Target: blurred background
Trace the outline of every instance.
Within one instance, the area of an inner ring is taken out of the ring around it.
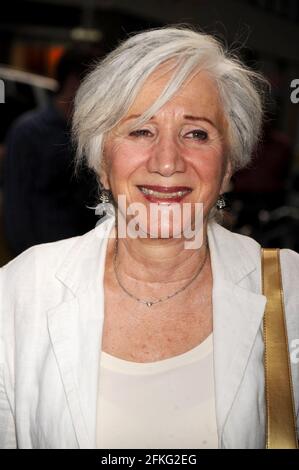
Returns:
[[[94,227],[97,220],[92,210],[85,207],[95,205],[98,195],[97,183],[94,176],[84,167],[78,179],[73,176],[74,153],[70,137],[70,125],[73,97],[92,60],[103,56],[131,33],[148,28],[181,23],[191,24],[213,34],[236,51],[249,66],[264,73],[271,84],[271,95],[261,141],[255,152],[250,167],[237,173],[233,179],[230,190],[225,196],[227,207],[224,211],[224,224],[233,230],[253,237],[266,247],[290,248],[299,251],[299,104],[291,100],[291,82],[299,77],[299,0],[142,0],[4,0],[1,5],[0,28],[0,79],[5,92],[0,102],[0,266],[32,245],[82,234]]]

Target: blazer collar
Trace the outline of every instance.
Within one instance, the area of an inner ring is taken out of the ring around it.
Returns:
[[[97,283],[103,279],[105,265],[106,249],[109,237],[114,237],[114,229],[115,217],[110,217],[82,236],[77,237],[75,242],[56,272],[56,278],[62,282],[65,286],[69,288],[74,296],[85,290],[96,282]]]
[[[104,313],[104,295],[103,284],[106,250],[108,238],[114,234],[114,217],[109,217],[107,220],[76,240],[57,272],[56,276],[72,293],[72,297],[48,312],[48,324],[54,350],[60,370],[71,413],[79,447],[84,448],[96,447],[96,410],[98,374]],[[246,369],[253,345],[262,321],[266,300],[259,292],[260,266],[260,246],[251,239],[234,234],[212,221],[208,226],[208,232],[213,278],[213,328],[216,413],[219,437],[222,444],[227,419]],[[242,432],[242,422],[236,432]]]
[[[262,322],[267,298],[261,294],[261,278],[260,245],[252,239],[231,232],[216,223],[211,223],[208,227],[208,231],[213,279],[213,330],[216,413],[219,437],[221,447],[225,447],[225,427],[235,399],[243,378],[259,331],[262,332]],[[248,437],[248,430],[240,420],[236,419],[239,427],[229,431],[230,436],[235,435],[234,442],[240,442],[240,436],[243,436],[244,443]],[[258,433],[256,428],[252,434]]]
[[[260,247],[254,240],[247,237],[244,237],[230,231],[213,221],[208,224],[208,238],[210,250],[213,276],[214,280],[226,280],[238,284],[244,278],[254,271],[256,270],[258,261],[254,255],[256,254]]]
[[[114,219],[110,218],[82,236],[76,237],[75,241],[55,274],[56,278],[67,288],[71,295],[65,294],[61,303],[47,312],[48,327],[52,345],[60,373],[69,408],[77,443],[79,448],[96,448],[96,412],[101,345],[104,316],[104,293],[103,282],[105,265],[106,251],[109,235],[113,236]],[[64,443],[59,441],[59,448],[69,447],[69,440]]]

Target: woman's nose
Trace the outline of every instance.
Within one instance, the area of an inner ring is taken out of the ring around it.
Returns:
[[[156,172],[164,176],[170,176],[176,172],[184,172],[186,164],[181,151],[178,143],[174,137],[168,134],[164,136],[160,135],[158,140],[155,144],[152,149],[148,160],[147,161],[147,167],[148,171],[152,172]]]

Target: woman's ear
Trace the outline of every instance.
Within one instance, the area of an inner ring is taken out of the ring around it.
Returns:
[[[105,155],[103,152],[102,157],[99,166],[99,180],[104,189],[110,190],[110,186],[109,182],[108,173],[107,163],[106,160]]]
[[[231,161],[228,157],[226,164],[226,167],[224,175],[222,181],[220,192],[220,194],[222,194],[226,192],[228,192],[231,178],[233,173],[233,166]]]

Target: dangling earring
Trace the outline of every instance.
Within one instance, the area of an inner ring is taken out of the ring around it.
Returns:
[[[220,195],[217,201],[216,206],[218,210],[221,210],[226,207],[226,202],[223,196],[221,195]]]
[[[111,192],[109,190],[103,189],[102,188],[101,193],[99,198],[102,204],[105,204],[110,202],[111,200]]]
[[[95,207],[95,215],[103,216],[98,220],[96,225],[98,225],[102,223],[110,216],[115,216],[115,210],[114,205],[112,201],[112,192],[106,189],[102,189],[101,192],[99,199],[100,199],[100,203]]]

